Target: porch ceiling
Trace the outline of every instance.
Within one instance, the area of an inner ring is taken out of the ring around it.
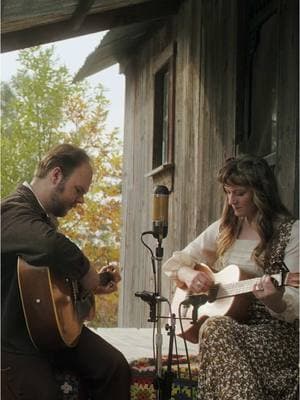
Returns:
[[[156,20],[173,13],[180,0],[63,0],[34,0],[30,1],[26,0],[2,0],[1,7],[2,18],[1,21],[1,51],[5,52],[24,48],[97,32],[137,23]]]

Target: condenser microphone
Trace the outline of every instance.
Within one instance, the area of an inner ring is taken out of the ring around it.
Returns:
[[[160,240],[166,237],[168,233],[168,203],[169,191],[167,187],[162,185],[158,185],[155,190],[153,197],[153,235],[156,239]]]

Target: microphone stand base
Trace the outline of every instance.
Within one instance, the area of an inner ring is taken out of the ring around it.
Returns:
[[[165,371],[167,372],[164,372],[162,377],[156,377],[153,383],[154,388],[158,393],[158,400],[169,400],[171,399],[172,389],[172,385],[175,375],[171,370],[171,372]]]

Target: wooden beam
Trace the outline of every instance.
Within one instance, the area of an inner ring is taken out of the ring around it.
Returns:
[[[45,25],[69,19],[76,11],[79,0],[40,0],[36,1],[20,0],[2,0],[1,5],[1,32],[5,33],[32,28],[38,25]],[[153,0],[94,0],[92,7],[90,9],[89,14],[97,14],[115,10],[125,7],[127,7],[148,2]],[[89,4],[89,0],[85,1]]]
[[[79,3],[73,15],[72,15],[70,23],[73,25],[73,30],[76,31],[78,30],[87,16],[95,0],[79,0]]]
[[[65,39],[111,29],[116,27],[149,20],[153,20],[176,13],[178,7],[182,0],[154,0],[149,2],[112,10],[106,12],[95,14],[91,14],[86,17],[79,29],[75,32],[73,28],[73,24],[72,19],[61,21],[46,25],[21,30],[14,32],[3,33],[1,36],[1,52],[12,51]]]

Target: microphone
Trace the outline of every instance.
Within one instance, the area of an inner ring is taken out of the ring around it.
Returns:
[[[192,323],[194,324],[197,322],[198,318],[198,309],[199,307],[207,302],[209,298],[208,297],[206,294],[196,295],[191,294],[187,294],[186,298],[185,299],[181,304],[186,307],[189,307],[190,305],[193,307],[192,314]]]
[[[156,239],[160,240],[166,237],[168,233],[168,203],[169,191],[167,187],[162,185],[158,185],[155,190],[153,197],[153,235]]]
[[[153,293],[146,291],[142,291],[144,292],[137,292],[136,291],[135,296],[140,298],[144,301],[148,303],[152,303],[154,300],[154,293]]]
[[[168,302],[167,298],[155,294],[155,293],[150,292],[143,290],[145,291],[139,292],[135,292],[135,296],[141,298],[141,300],[142,300],[148,303],[157,302]]]

